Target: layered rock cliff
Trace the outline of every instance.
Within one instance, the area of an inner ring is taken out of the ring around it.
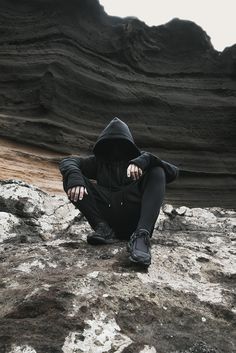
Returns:
[[[194,22],[174,19],[164,25],[149,27],[139,20],[131,18],[122,19],[108,16],[96,0],[61,1],[25,0],[0,0],[0,107],[0,135],[22,142],[44,147],[59,152],[63,155],[72,153],[85,154],[90,152],[97,135],[115,114],[128,123],[138,145],[181,167],[181,179],[170,187],[172,201],[179,204],[208,206],[219,205],[227,207],[235,206],[231,196],[236,190],[235,139],[236,87],[236,45],[227,48],[221,53],[214,49],[207,33]]]
[[[169,204],[164,204],[153,234],[152,243],[152,263],[148,270],[138,267],[129,261],[124,240],[112,245],[96,247],[87,244],[86,238],[91,230],[87,222],[65,196],[53,197],[34,186],[21,181],[7,180],[0,182],[0,353],[149,353],[234,353],[236,349],[236,294],[235,290],[236,270],[235,266],[236,222],[236,211],[219,208],[175,208]]]

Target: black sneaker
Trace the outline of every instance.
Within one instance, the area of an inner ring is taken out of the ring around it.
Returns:
[[[87,236],[87,242],[92,245],[109,244],[114,243],[118,241],[113,230],[112,229],[106,222],[99,222],[97,226],[94,232],[93,232]]]
[[[130,260],[137,263],[148,266],[151,264],[151,253],[150,249],[151,247],[150,240],[150,236],[149,232],[145,229],[139,229],[134,232],[131,236],[127,246],[128,251],[130,254]]]

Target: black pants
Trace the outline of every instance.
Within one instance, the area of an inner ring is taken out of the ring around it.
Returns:
[[[122,190],[117,191],[110,193],[107,188],[92,182],[88,178],[84,176],[88,195],[84,195],[83,199],[76,202],[72,202],[81,212],[94,230],[98,222],[105,221],[113,228],[118,238],[127,238],[137,229],[147,229],[152,235],[156,221],[158,217],[165,193],[165,188],[166,184],[165,175],[163,168],[158,166],[147,171],[137,180],[126,186],[122,186]],[[109,207],[109,202],[111,206]]]

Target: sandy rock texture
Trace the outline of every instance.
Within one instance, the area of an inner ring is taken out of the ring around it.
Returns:
[[[91,230],[86,220],[65,196],[51,196],[33,185],[17,180],[5,180],[0,183],[0,353],[7,353],[170,353],[236,353],[236,294],[235,290],[236,270],[236,210],[216,207],[204,208],[174,207],[170,204],[164,203],[156,225],[152,240],[152,263],[148,270],[142,269],[128,260],[125,240],[112,245],[96,247],[87,244],[86,237]]]
[[[44,147],[62,153],[89,153],[98,134],[111,119],[116,115],[128,123],[139,146],[177,164],[181,170],[181,181],[173,186],[172,195],[174,202],[193,207],[218,206],[229,208],[234,206],[231,195],[236,189],[235,141],[236,83],[236,45],[226,48],[221,52],[215,50],[208,35],[203,29],[193,22],[176,18],[163,25],[149,27],[137,19],[112,17],[107,15],[97,0],[18,0],[0,0],[0,135],[18,141]]]
[[[62,177],[58,167],[58,159],[63,158],[60,153],[55,152],[35,146],[29,144],[21,143],[5,138],[0,138],[0,180],[10,179],[14,179],[16,178],[22,180],[39,187],[43,190],[50,193],[52,195],[61,194],[65,193],[62,187]]]

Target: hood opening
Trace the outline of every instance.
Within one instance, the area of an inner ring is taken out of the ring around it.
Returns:
[[[93,149],[93,152],[98,158],[111,161],[114,160],[129,160],[139,156],[141,153],[140,149],[136,145],[132,135],[127,124],[118,118],[116,117],[110,121],[110,122],[101,133],[98,137]]]
[[[135,147],[130,141],[124,139],[114,138],[112,139],[104,139],[101,141],[96,145],[96,149],[94,149],[94,153],[98,158],[112,161],[113,160],[129,160],[134,158],[140,155]]]

